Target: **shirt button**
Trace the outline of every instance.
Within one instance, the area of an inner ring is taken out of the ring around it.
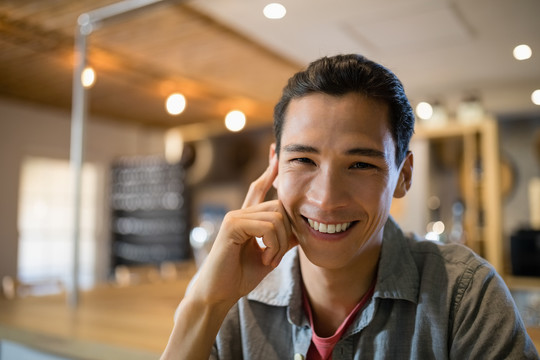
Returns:
[[[298,353],[297,352],[294,356],[294,360],[304,360],[304,356],[302,354]]]

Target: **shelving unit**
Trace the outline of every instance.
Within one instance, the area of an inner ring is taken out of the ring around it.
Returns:
[[[515,276],[507,274],[503,275],[506,285],[512,290],[516,290],[533,291],[537,292],[540,291],[540,277],[535,277]]]
[[[466,124],[454,119],[441,126],[429,126],[421,124],[417,125],[413,139],[425,139],[431,144],[440,141],[452,140],[457,142],[461,147],[460,151],[454,155],[462,157],[456,162],[460,165],[458,169],[461,193],[459,194],[463,201],[465,208],[463,223],[466,239],[465,244],[489,261],[501,275],[506,273],[505,261],[501,222],[502,210],[502,200],[500,178],[500,165],[497,122],[491,118],[485,118],[474,123]]]

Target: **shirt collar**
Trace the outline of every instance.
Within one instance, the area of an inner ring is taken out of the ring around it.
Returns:
[[[390,216],[385,226],[383,236],[383,241],[379,265],[377,282],[375,290],[374,297],[384,298],[401,299],[417,303],[418,299],[419,280],[419,276],[416,264],[407,244],[409,240]]]
[[[289,306],[292,298],[301,296],[301,284],[300,269],[298,257],[298,249],[295,247],[285,254],[278,267],[268,274],[259,284],[255,289],[248,294],[248,300],[253,300],[276,306]]]
[[[416,303],[418,298],[419,276],[414,260],[406,244],[408,240],[393,219],[389,218],[384,228],[382,248],[379,265],[377,281],[373,297],[409,300]],[[290,310],[290,320],[295,323],[300,323],[300,318],[293,315],[302,312],[302,297],[300,267],[298,257],[298,249],[294,248],[284,256],[279,266],[266,276],[260,284],[247,296],[248,300],[258,301],[273,306],[288,306]]]
[[[278,267],[268,274],[254,290],[247,295],[248,300],[258,301],[269,305],[287,307],[287,314],[289,322],[298,326],[308,326],[309,324],[303,310],[302,299],[302,283],[297,246],[284,255]]]

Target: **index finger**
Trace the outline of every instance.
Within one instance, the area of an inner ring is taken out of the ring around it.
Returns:
[[[265,171],[259,178],[252,182],[249,189],[243,204],[241,208],[246,208],[263,202],[266,195],[272,186],[273,181],[276,179],[278,171],[278,164],[277,155],[274,155],[272,158],[268,167]]]

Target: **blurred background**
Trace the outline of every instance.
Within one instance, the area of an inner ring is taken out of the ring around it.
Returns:
[[[540,21],[540,3],[536,0],[283,0],[278,4],[260,0],[117,1],[109,0],[79,0],[16,1],[0,0],[0,271],[3,299],[0,305],[0,337],[51,352],[47,341],[30,340],[26,331],[49,333],[49,319],[36,329],[13,314],[27,314],[30,308],[44,314],[43,301],[81,290],[85,294],[80,305],[58,301],[55,314],[70,324],[60,325],[54,335],[72,341],[74,328],[78,340],[90,341],[101,350],[115,335],[94,335],[72,324],[87,323],[66,310],[93,304],[91,320],[98,313],[141,312],[139,307],[125,309],[126,301],[146,308],[165,308],[161,314],[149,313],[144,321],[159,322],[155,343],[135,340],[133,323],[114,333],[132,332],[132,340],[116,339],[116,345],[155,355],[164,346],[174,310],[183,293],[187,281],[204,258],[225,212],[240,207],[250,182],[268,166],[268,147],[272,142],[272,110],[288,78],[318,57],[342,53],[360,53],[392,69],[402,81],[418,118],[411,148],[415,154],[414,186],[407,197],[393,203],[392,214],[405,229],[433,241],[464,243],[492,263],[507,282],[532,333],[540,326]],[[83,159],[78,252],[73,246],[77,188],[73,179],[73,119],[84,112]],[[84,73],[76,70],[82,56],[75,49],[84,37]],[[84,109],[75,107],[78,86],[84,91]],[[105,290],[132,291],[138,286],[150,286],[136,293],[109,292],[91,297]],[[121,303],[103,310],[100,298]],[[106,13],[117,14],[103,21],[87,22]],[[73,278],[74,254],[78,254],[77,282]],[[76,359],[78,350],[63,355]],[[149,331],[141,326],[141,338]],[[110,325],[104,320],[96,329]],[[126,12],[130,6],[141,9]]]

